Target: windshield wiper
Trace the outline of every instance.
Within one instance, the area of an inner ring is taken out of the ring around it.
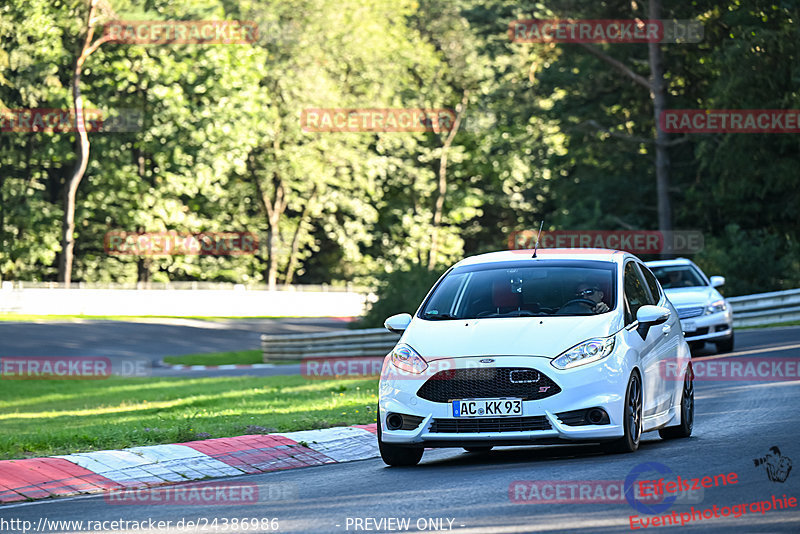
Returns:
[[[538,316],[538,315],[528,310],[521,309],[519,310],[515,310],[508,313],[516,313],[516,315],[512,315],[512,317],[534,317]]]
[[[422,317],[423,319],[436,320],[447,320],[460,319],[454,315],[448,314],[433,314],[425,313]]]

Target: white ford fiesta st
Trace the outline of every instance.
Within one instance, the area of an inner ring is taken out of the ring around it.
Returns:
[[[426,447],[462,447],[471,452],[487,451],[496,446],[577,442],[594,443],[608,452],[632,452],[638,448],[642,432],[658,430],[662,438],[688,437],[692,432],[694,403],[690,353],[675,310],[647,266],[630,253],[601,249],[546,249],[497,252],[466,258],[449,269],[435,284],[414,316],[404,313],[386,319],[385,328],[403,335],[385,360],[380,378],[378,440],[383,461],[392,466],[417,465]]]

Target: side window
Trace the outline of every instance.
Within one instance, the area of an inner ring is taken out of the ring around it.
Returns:
[[[656,278],[652,272],[645,265],[640,265],[641,272],[643,273],[646,282],[650,290],[650,292],[653,298],[653,304],[657,304],[661,299],[661,292]]]
[[[639,308],[644,305],[650,304],[650,297],[643,281],[640,276],[636,267],[635,262],[631,261],[625,265],[624,280],[624,291],[626,300],[631,314],[626,318],[626,322],[634,322],[636,315]]]

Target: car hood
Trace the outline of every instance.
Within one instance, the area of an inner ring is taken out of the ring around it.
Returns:
[[[704,306],[709,302],[723,298],[715,288],[707,286],[698,286],[700,287],[678,288],[665,290],[666,295],[676,308],[680,307],[695,306]]]
[[[492,318],[428,321],[415,317],[400,341],[408,344],[427,360],[445,358],[503,355],[527,355],[554,358],[566,350],[590,338],[608,336],[622,328],[622,320],[618,313],[613,312],[599,315],[578,317],[542,317]]]

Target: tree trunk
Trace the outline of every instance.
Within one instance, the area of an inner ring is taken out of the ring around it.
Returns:
[[[73,260],[74,240],[74,218],[77,190],[88,166],[89,152],[90,145],[84,123],[82,98],[80,92],[81,64],[76,64],[72,85],[73,98],[77,135],[76,143],[77,161],[71,177],[68,181],[66,187],[63,218],[62,223],[62,251],[59,264],[59,281],[64,283],[68,287],[71,281],[71,276]]]
[[[448,153],[454,138],[460,126],[461,120],[468,101],[468,91],[464,91],[461,102],[457,107],[455,120],[443,144],[439,165],[438,188],[432,221],[432,227],[431,244],[427,267],[430,272],[435,268],[439,246],[439,230],[443,215],[443,210],[447,189],[447,173]]]
[[[267,281],[269,290],[275,290],[277,286],[277,277],[278,267],[277,263],[278,259],[276,241],[277,243],[276,234],[279,230],[279,217],[269,217],[268,222],[269,226],[267,238],[268,265],[267,272]]]
[[[316,200],[317,192],[317,184],[315,184],[301,214],[300,219],[294,233],[291,244],[290,251],[290,255],[286,273],[284,280],[284,285],[290,285],[292,282],[297,262],[297,257],[299,250],[299,238],[303,225],[305,222],[312,206]]]
[[[71,176],[67,182],[64,201],[64,212],[62,220],[62,249],[59,261],[59,269],[58,280],[68,287],[71,281],[74,245],[74,231],[75,223],[74,219],[77,191],[88,165],[90,144],[85,126],[82,97],[80,87],[82,68],[85,61],[109,36],[102,37],[93,44],[92,40],[94,35],[94,21],[98,0],[91,0],[86,25],[86,35],[75,63],[72,80],[72,90],[73,104],[77,134],[76,145],[77,159],[75,167]]]
[[[278,259],[276,241],[276,236],[279,232],[279,226],[280,218],[286,208],[285,189],[277,171],[273,173],[273,190],[274,198],[270,198],[262,186],[256,172],[255,154],[251,153],[248,158],[248,164],[254,185],[258,194],[261,207],[267,219],[268,227],[266,243],[267,253],[267,266],[266,277],[269,290],[275,290],[277,286]]]
[[[660,128],[660,115],[666,108],[666,82],[664,76],[663,56],[658,42],[649,42],[648,47],[651,75],[649,80],[639,75],[620,61],[606,54],[599,49],[589,44],[579,44],[585,49],[595,56],[604,61],[633,80],[633,81],[649,90],[653,106],[656,132],[655,137],[655,150],[656,154],[655,163],[656,176],[658,225],[661,232],[672,232],[672,217],[669,190],[669,170],[670,166],[668,148],[670,144],[667,133]],[[661,20],[661,0],[648,0],[648,19],[653,20]],[[668,253],[661,256],[670,257]]]
[[[669,193],[669,169],[670,165],[668,149],[668,134],[660,128],[660,115],[666,108],[666,82],[664,76],[663,56],[659,43],[651,41],[648,45],[649,51],[649,60],[651,71],[651,95],[654,105],[654,113],[656,133],[655,147],[656,155],[657,205],[659,231],[664,232],[672,232],[672,222],[671,205]],[[661,0],[649,0],[649,19],[658,21],[661,17]]]

